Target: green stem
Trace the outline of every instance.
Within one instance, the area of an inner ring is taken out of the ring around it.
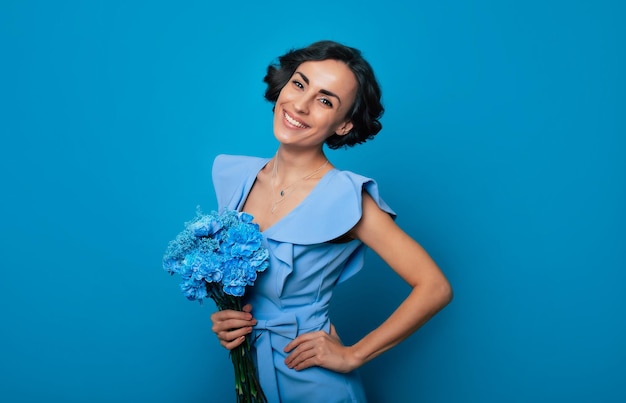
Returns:
[[[264,394],[256,374],[256,370],[252,356],[250,340],[248,335],[242,344],[230,351],[230,356],[233,364],[235,375],[235,387],[238,403],[267,403],[267,399]],[[219,310],[230,309],[242,311],[242,298],[225,294],[219,287],[212,283],[207,283],[206,287],[209,296],[215,301],[216,305]]]

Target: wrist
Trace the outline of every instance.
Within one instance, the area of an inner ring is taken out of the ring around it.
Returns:
[[[347,356],[347,360],[349,367],[349,371],[355,370],[361,366],[366,362],[365,358],[359,351],[355,344],[346,348],[348,352]]]

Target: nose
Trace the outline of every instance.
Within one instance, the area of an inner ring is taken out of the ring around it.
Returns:
[[[301,113],[306,114],[309,112],[309,105],[311,101],[309,96],[306,94],[301,94],[299,97],[295,98],[293,102],[294,108],[297,112]]]

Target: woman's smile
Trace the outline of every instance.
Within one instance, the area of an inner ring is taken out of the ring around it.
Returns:
[[[305,123],[289,114],[287,111],[283,111],[284,113],[284,117],[288,125],[293,126],[296,128],[303,129],[309,128],[309,126],[305,124]]]

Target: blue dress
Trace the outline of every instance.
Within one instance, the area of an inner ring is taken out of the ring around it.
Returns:
[[[379,196],[377,184],[371,179],[346,171],[332,169],[324,175],[305,199],[294,209],[273,225],[263,231],[263,240],[270,253],[270,268],[260,274],[254,286],[246,291],[246,301],[252,304],[254,317],[258,320],[251,337],[255,351],[260,382],[269,402],[303,402],[322,403],[367,401],[357,371],[346,374],[338,373],[318,366],[299,371],[287,367],[283,362],[287,355],[282,349],[299,334],[322,330],[329,332],[331,322],[327,313],[334,286],[356,274],[362,267],[366,247],[361,241],[333,242],[353,228],[360,219],[362,210],[362,190],[367,191],[381,209],[395,217],[395,213]],[[241,210],[259,172],[271,159],[265,158],[220,155],[214,160],[213,179],[219,209]]]

